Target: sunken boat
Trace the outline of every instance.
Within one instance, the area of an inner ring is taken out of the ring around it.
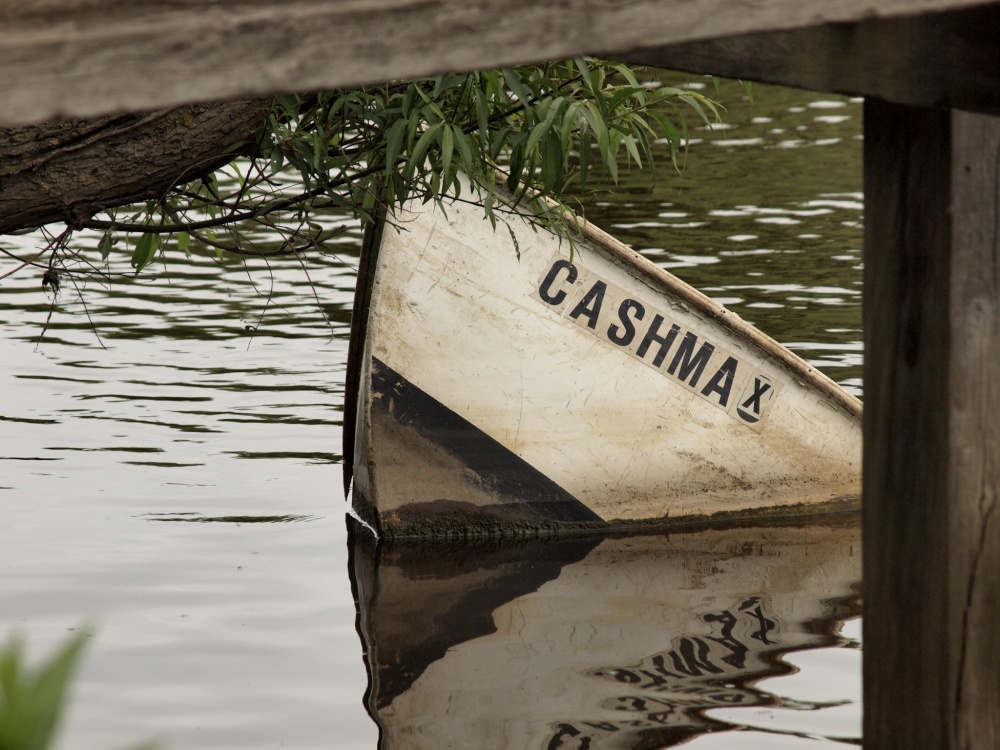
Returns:
[[[401,538],[533,534],[653,524],[686,524],[743,517],[813,515],[858,507],[860,486],[861,402],[798,356],[716,302],[581,218],[568,238],[536,227],[529,215],[516,213],[495,229],[480,207],[456,200],[441,207],[413,201],[368,229],[363,246],[352,324],[344,413],[345,488],[353,481],[353,508],[378,534]]]

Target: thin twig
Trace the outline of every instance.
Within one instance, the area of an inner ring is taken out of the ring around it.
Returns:
[[[262,323],[272,299],[274,290],[274,279],[273,270],[265,257],[264,262],[268,269],[270,284],[269,291],[265,299],[265,305],[261,312],[256,325],[250,327],[250,335],[247,346],[248,351],[253,340]],[[245,259],[244,264],[248,279],[256,292],[260,295],[249,269],[246,265]]]
[[[20,265],[16,267],[12,270],[0,275],[0,280],[1,280],[16,273],[27,266],[37,266],[35,262],[44,252],[44,250],[39,252],[32,260],[23,260],[9,251],[1,247],[0,248],[0,252],[1,252],[19,261]]]
[[[70,276],[70,279],[73,284],[82,305],[89,324],[102,349],[108,350],[107,349],[90,314],[84,297],[75,277]]]
[[[325,323],[329,329],[331,334],[331,340],[335,337],[335,332],[333,325],[324,311],[315,285],[310,276],[307,268],[302,259],[301,255],[297,255],[296,257],[305,275],[311,291],[315,300],[317,308],[322,316]]]

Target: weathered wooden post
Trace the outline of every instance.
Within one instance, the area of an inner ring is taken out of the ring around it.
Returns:
[[[864,743],[866,748],[1000,748],[1000,514],[996,513],[1000,473],[1000,118],[948,109],[923,109],[869,99],[865,106],[865,188],[866,208],[864,312],[865,338],[864,497]]]

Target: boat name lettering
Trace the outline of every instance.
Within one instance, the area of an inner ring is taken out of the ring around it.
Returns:
[[[709,341],[701,333],[686,329],[683,323],[619,287],[563,257],[556,256],[541,276],[534,297],[572,322],[647,365],[753,428],[759,428],[770,409],[776,394],[776,384],[737,355]]]

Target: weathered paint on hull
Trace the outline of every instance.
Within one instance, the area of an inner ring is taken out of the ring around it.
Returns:
[[[455,202],[444,214],[428,207],[385,226],[371,263],[365,325],[356,326],[357,409],[353,448],[356,510],[381,533],[402,536],[478,533],[520,533],[534,529],[564,529],[740,514],[816,512],[833,504],[856,501],[860,480],[860,404],[789,352],[707,298],[597,230],[590,228],[571,246],[514,218],[517,247],[506,231],[494,232],[479,209]]]
[[[440,748],[662,747],[719,726],[704,714],[706,709],[766,705],[773,699],[753,686],[762,679],[791,672],[781,657],[789,651],[835,645],[842,620],[858,614],[857,589],[861,574],[860,533],[856,517],[843,525],[711,529],[695,532],[604,538],[593,535],[519,545],[449,545],[445,555],[434,545],[407,543],[374,546],[364,529],[353,538],[352,578],[359,604],[359,626],[370,676],[367,707],[380,728],[380,750]]]

